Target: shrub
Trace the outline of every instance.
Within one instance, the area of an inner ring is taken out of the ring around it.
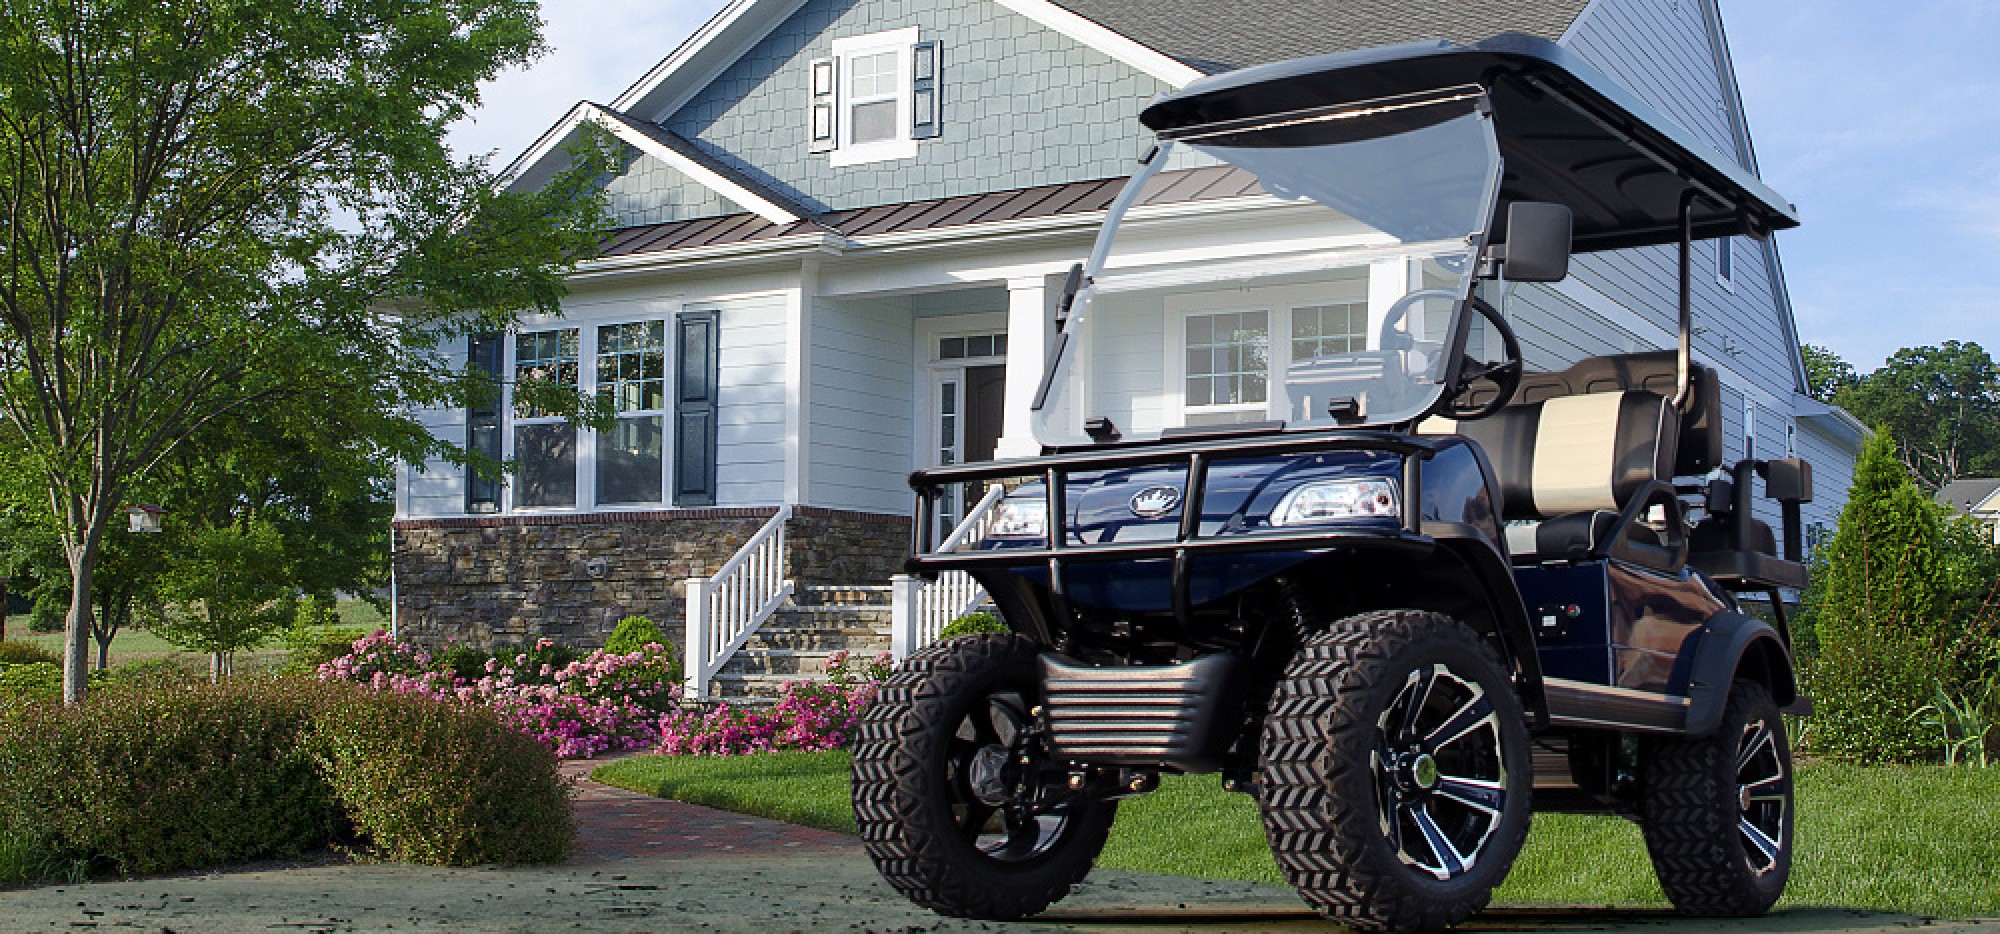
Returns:
[[[642,616],[629,616],[620,620],[605,646],[606,653],[623,654],[642,650],[649,644],[667,645],[668,641],[654,621]]]
[[[452,639],[434,658],[433,663],[435,670],[466,681],[475,681],[486,674],[486,663],[493,658],[492,654]]]
[[[334,792],[354,824],[380,854],[392,859],[440,865],[548,863],[566,860],[572,840],[571,791],[549,749],[502,721],[495,711],[427,697],[377,693],[367,702],[337,707],[322,719],[311,743]]]
[[[184,657],[163,657],[121,665],[102,673],[105,685],[125,689],[162,689],[187,687],[208,681],[206,672],[192,664]]]
[[[316,672],[319,666],[351,652],[353,643],[368,635],[367,631],[352,627],[320,628],[302,625],[295,625],[279,633],[279,643],[287,653],[282,671],[287,674],[308,675]]]
[[[193,690],[112,690],[74,708],[50,704],[18,705],[0,716],[0,836],[25,841],[31,850],[127,874],[295,854],[329,841],[340,824],[338,811],[299,742],[330,690],[304,682],[247,681]]]
[[[945,626],[939,633],[937,639],[941,641],[962,636],[983,633],[995,633],[1004,634],[1012,631],[994,615],[983,612],[974,612],[958,617]]]
[[[59,664],[44,662],[0,667],[0,707],[14,706],[26,702],[56,699],[60,698],[63,678],[62,668]]]
[[[1885,430],[1866,445],[1855,469],[1855,480],[1835,534],[1826,549],[1825,579],[1819,587],[1813,618],[1818,650],[1807,669],[1808,688],[1816,708],[1812,732],[1813,750],[1825,757],[1865,762],[1919,760],[1938,751],[1937,733],[1913,729],[1909,718],[1930,700],[1935,683],[1956,684],[1962,646],[1948,636],[1939,616],[1945,609],[1946,580],[1937,549],[1941,531],[1937,508],[1917,490],[1895,453],[1893,440]]]
[[[29,626],[31,631],[41,633],[59,632],[64,631],[68,609],[68,595],[65,591],[60,598],[52,595],[37,599],[31,609],[29,616]]]
[[[779,703],[766,710],[735,710],[722,703],[704,713],[683,710],[661,718],[661,755],[736,755],[783,750],[823,751],[848,746],[855,734],[861,712],[891,669],[888,652],[858,664],[848,652],[839,651],[827,658],[827,683],[797,681],[785,683]]]
[[[60,665],[62,660],[57,654],[31,643],[11,641],[0,641],[0,666],[44,663]]]

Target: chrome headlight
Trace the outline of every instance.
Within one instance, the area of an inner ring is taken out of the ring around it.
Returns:
[[[1003,500],[994,507],[992,519],[984,536],[989,539],[1002,538],[1011,539],[1024,538],[1045,539],[1047,535],[1047,505],[1045,500],[1024,498],[1019,500]]]
[[[1292,526],[1354,519],[1401,518],[1400,498],[1394,481],[1380,478],[1325,480],[1304,483],[1287,492],[1279,502],[1271,517],[1272,526]]]

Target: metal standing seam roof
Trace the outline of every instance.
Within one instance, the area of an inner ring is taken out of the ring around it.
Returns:
[[[1312,3],[1272,3],[1266,0],[1054,0],[1056,5],[1206,73],[1308,56],[1415,40],[1442,39],[1461,45],[1509,31],[1552,40],[1559,39],[1589,4],[1589,0],[1330,0]]]
[[[858,237],[1095,212],[1107,209],[1125,183],[1125,178],[1111,178],[836,211],[792,224],[778,225],[748,213],[622,228],[611,231],[600,241],[599,259],[767,240],[816,232]],[[1213,200],[1262,194],[1262,189],[1251,174],[1230,166],[1216,166],[1162,173],[1154,178],[1139,202],[1146,205]]]

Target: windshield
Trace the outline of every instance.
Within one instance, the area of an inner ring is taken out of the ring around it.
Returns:
[[[1258,124],[1177,133],[1131,181],[1112,208],[1051,358],[1034,420],[1039,441],[1048,446],[1087,444],[1108,425],[1125,441],[1155,438],[1174,429],[1277,421],[1292,430],[1402,423],[1427,413],[1441,392],[1455,316],[1468,292],[1494,199],[1500,156],[1477,91],[1441,93],[1423,101],[1269,118]]]

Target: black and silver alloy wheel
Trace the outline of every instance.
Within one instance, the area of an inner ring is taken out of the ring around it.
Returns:
[[[1738,827],[1752,871],[1760,876],[1777,869],[1784,845],[1779,841],[1785,837],[1789,824],[1791,801],[1790,757],[1780,752],[1778,733],[1770,724],[1756,720],[1743,726],[1736,762],[1737,797],[1740,814]]]
[[[1258,784],[1266,832],[1279,867],[1302,898],[1333,920],[1368,931],[1440,931],[1482,909],[1508,872],[1526,836],[1531,802],[1527,724],[1510,677],[1494,649],[1464,624],[1437,613],[1397,609],[1349,616],[1306,638],[1270,697],[1261,748]]]
[[[1037,644],[1013,634],[979,634],[935,644],[913,654],[883,685],[864,712],[854,759],[852,793],[857,825],[868,852],[885,879],[915,903],[950,916],[1008,920],[1039,912],[1060,898],[1088,873],[1108,834],[1116,803],[1067,788],[1066,770],[1049,760],[1032,715],[1040,696]]]
[[[1784,891],[1791,865],[1795,819],[1791,754],[1781,715],[1766,686],[1755,682],[1736,681],[1715,733],[1695,738],[1651,738],[1641,749],[1640,821],[1657,877],[1670,900],[1682,913],[1708,917],[1756,916],[1767,912]]]
[[[1401,861],[1445,881],[1473,870],[1500,825],[1506,802],[1506,771],[1502,762],[1500,726],[1494,705],[1480,685],[1464,680],[1440,663],[1411,671],[1402,690],[1378,718],[1379,745],[1370,757],[1377,774],[1378,814],[1381,827]]]

